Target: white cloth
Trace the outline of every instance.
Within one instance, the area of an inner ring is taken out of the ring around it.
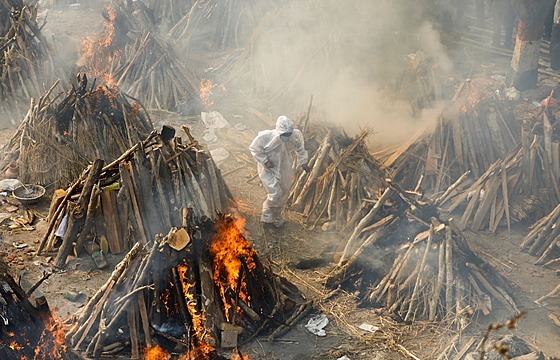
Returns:
[[[285,116],[280,116],[276,123],[276,128],[273,130],[260,131],[249,147],[251,153],[257,161],[257,167],[259,176],[268,195],[263,204],[263,209],[261,221],[271,223],[281,220],[281,215],[282,209],[289,195],[289,191],[294,180],[294,170],[292,167],[293,161],[290,152],[295,149],[299,165],[307,164],[308,158],[308,154],[305,149],[303,135],[299,129],[293,129],[293,124],[291,120]],[[280,135],[288,132],[292,132],[292,134],[287,142],[283,142],[280,138]],[[264,164],[269,161],[274,165],[269,170]]]

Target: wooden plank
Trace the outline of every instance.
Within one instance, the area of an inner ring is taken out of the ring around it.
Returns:
[[[485,193],[481,203],[480,204],[474,217],[472,227],[473,230],[476,231],[480,229],[490,206],[494,198],[496,197],[498,188],[499,188],[501,180],[496,174],[492,180],[490,185]]]
[[[554,175],[556,179],[560,178],[560,143],[556,142],[551,143],[552,151],[552,167]]]
[[[117,200],[115,191],[103,191],[101,194],[101,205],[105,226],[107,239],[110,251],[113,254],[118,254],[125,250],[122,245],[123,245],[121,239],[122,234],[118,212]]]
[[[507,181],[507,177],[505,164],[506,163],[502,162],[501,167],[502,189],[502,194],[504,203],[504,207],[506,216],[506,220],[508,229],[508,234],[511,235],[511,223],[509,207],[509,195]]]

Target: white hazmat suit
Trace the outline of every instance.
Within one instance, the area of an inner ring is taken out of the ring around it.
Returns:
[[[293,161],[290,153],[294,148],[297,155],[298,163],[304,167],[306,167],[308,159],[308,154],[305,149],[303,135],[301,131],[293,128],[293,123],[287,116],[280,116],[277,120],[275,129],[260,131],[250,146],[250,152],[257,161],[258,173],[264,187],[268,194],[266,199],[263,204],[261,221],[265,223],[272,223],[279,227],[284,223],[282,216],[282,211],[285,203],[289,195],[289,192],[294,180],[294,176]]]

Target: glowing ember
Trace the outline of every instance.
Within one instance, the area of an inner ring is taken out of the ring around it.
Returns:
[[[146,351],[144,355],[144,360],[169,360],[171,356],[170,355],[169,353],[164,350],[158,345],[154,346],[156,347],[149,347]]]
[[[11,342],[13,343],[10,343],[9,347],[13,350],[20,351],[18,350],[23,350],[24,348],[24,347],[15,342]]]
[[[235,304],[235,296],[229,296],[229,302],[226,295],[229,290],[232,294],[239,293],[239,298],[249,303],[250,299],[247,293],[246,285],[243,281],[239,283],[240,289],[238,289],[239,278],[242,274],[243,262],[249,272],[254,270],[256,266],[254,259],[255,252],[243,235],[242,233],[245,223],[245,219],[239,218],[234,222],[231,218],[227,218],[223,221],[219,221],[216,225],[217,232],[213,239],[210,250],[212,257],[214,283],[218,286],[224,306],[226,319],[230,320],[230,310]]]

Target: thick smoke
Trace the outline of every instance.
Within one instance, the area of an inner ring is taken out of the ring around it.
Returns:
[[[409,104],[398,96],[395,90],[402,73],[409,61],[408,55],[420,51],[438,66],[440,75],[451,71],[451,64],[440,41],[438,32],[425,19],[429,1],[354,1],[346,2],[325,0],[298,2],[285,6],[265,33],[259,35],[258,41],[252,44],[252,80],[242,79],[253,86],[253,93],[266,98],[272,114],[289,113],[296,115],[307,107],[310,95],[314,96],[314,106],[325,120],[343,125],[352,133],[363,127],[372,127],[376,133],[374,142],[385,145],[402,142],[427,121],[432,122],[438,118],[438,111],[431,110],[415,113]],[[235,84],[241,88],[247,84]]]

